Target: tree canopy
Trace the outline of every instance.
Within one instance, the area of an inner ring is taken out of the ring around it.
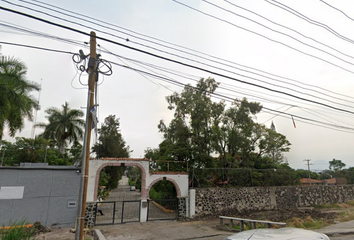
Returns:
[[[218,165],[225,167],[254,167],[258,158],[267,157],[275,164],[279,164],[283,162],[283,157],[282,153],[289,151],[290,142],[281,134],[265,126],[257,123],[253,120],[256,114],[262,110],[262,106],[258,103],[254,102],[249,102],[245,99],[240,100],[236,99],[228,109],[224,101],[217,102],[212,100],[212,95],[218,87],[218,83],[212,78],[200,80],[195,87],[188,85],[185,87],[181,94],[175,93],[167,97],[168,108],[174,111],[174,117],[168,126],[161,120],[158,126],[159,131],[163,133],[163,140],[160,144],[158,149],[146,149],[146,157],[154,157],[158,159],[181,161],[189,162],[193,167],[210,167]],[[217,156],[216,161],[213,159]]]
[[[26,65],[19,60],[12,57],[0,56],[0,128],[0,147],[5,127],[8,127],[10,136],[14,137],[16,132],[24,127],[24,119],[26,118],[32,120],[33,115],[32,114],[34,109],[39,109],[38,103],[30,93],[33,91],[39,91],[40,87],[36,83],[27,81],[25,78],[27,71]]]
[[[340,160],[333,159],[332,161],[329,161],[329,169],[335,172],[340,170],[346,166],[347,165]]]
[[[76,109],[71,109],[66,101],[61,109],[54,107],[46,109],[45,111],[47,115],[46,117],[49,123],[39,123],[35,125],[44,128],[44,132],[40,136],[48,139],[52,139],[56,141],[61,152],[64,153],[67,142],[76,144],[78,141],[83,139],[85,122],[82,118],[84,115],[83,111]]]
[[[158,126],[159,131],[163,134],[163,139],[158,148],[154,149],[147,149],[144,156],[156,160],[170,160],[183,162],[187,162],[195,169],[201,169],[218,167],[227,168],[257,168],[261,169],[266,167],[271,168],[287,169],[289,166],[283,163],[284,159],[283,153],[289,151],[291,145],[285,136],[275,131],[275,125],[269,128],[254,121],[256,115],[262,110],[262,106],[256,102],[249,102],[245,98],[241,100],[235,99],[230,106],[223,101],[216,101],[212,99],[213,95],[219,84],[213,78],[201,79],[195,86],[187,85],[180,94],[176,93],[166,97],[168,104],[168,109],[174,111],[174,117],[168,125],[161,120]]]
[[[107,157],[114,157],[118,158],[123,157],[129,157],[130,153],[129,147],[124,140],[122,135],[119,131],[120,124],[119,119],[114,116],[116,115],[110,115],[105,118],[104,122],[101,127],[98,131],[99,135],[99,142],[93,146],[93,152],[95,152],[98,158]]]
[[[104,122],[101,127],[98,131],[99,135],[99,141],[92,147],[92,151],[95,152],[98,158],[108,157],[123,158],[128,158],[130,155],[129,145],[128,147],[122,135],[119,130],[120,125],[119,118],[116,118],[115,115],[110,115],[105,118]],[[106,167],[100,174],[100,184],[106,184],[106,190],[110,191],[109,190],[117,187],[119,179],[120,179],[124,172],[124,168],[112,167]],[[105,193],[99,188],[98,193],[104,197]]]

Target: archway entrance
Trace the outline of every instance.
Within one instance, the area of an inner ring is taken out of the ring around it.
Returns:
[[[140,190],[131,191],[130,183],[128,175],[128,168],[132,168],[141,169],[137,167],[113,166],[107,166],[101,170],[99,178],[98,197],[98,201],[95,207],[95,225],[108,225],[131,222],[140,222],[140,207],[141,203],[140,198]]]
[[[168,171],[162,172],[150,172],[150,163],[149,159],[142,159],[120,158],[104,158],[100,159],[91,159],[89,169],[89,175],[87,195],[87,202],[97,202],[99,182],[99,177],[100,173],[105,167],[109,166],[132,167],[136,167],[140,168],[141,172],[141,181],[140,204],[140,222],[144,222],[148,220],[149,194],[152,186],[156,183],[160,181],[165,181],[167,180],[173,184],[176,190],[176,194],[177,198],[188,198],[188,174],[184,172],[172,172]]]
[[[165,180],[162,178],[154,183],[151,187],[149,193],[148,208],[147,221],[160,220],[173,220],[178,218],[178,204],[177,191],[174,183],[166,179]]]

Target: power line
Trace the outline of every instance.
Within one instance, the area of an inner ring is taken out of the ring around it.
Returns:
[[[308,56],[315,58],[322,61],[339,68],[343,70],[351,73],[354,74],[354,71],[351,70],[334,63],[331,62],[322,58],[298,49],[282,42],[271,38],[259,33],[245,28],[237,25],[229,21],[220,18],[202,11],[198,9],[192,7],[186,4],[180,2],[176,0],[171,0],[186,7],[198,12],[202,14],[213,18],[231,25],[235,27],[254,34],[273,42],[277,43],[284,46]]]
[[[69,51],[65,51],[53,49],[41,47],[28,45],[22,44],[12,43],[8,42],[0,41],[0,44],[5,44],[10,45],[23,47],[30,48],[34,49],[47,51],[60,53],[71,54],[76,54],[74,53]]]
[[[347,127],[335,124],[327,123],[296,115],[276,110],[271,109],[266,107],[263,107],[263,109],[280,114],[286,115],[292,117],[292,116],[297,118],[301,120],[304,120],[324,125],[341,129],[346,130],[354,131],[354,128]],[[127,66],[110,61],[111,64],[118,66],[148,75],[162,80],[163,81],[171,83],[177,86],[187,86],[187,85],[172,79],[164,77],[148,72],[138,69]],[[227,100],[232,102],[236,100],[218,93],[210,93],[214,96],[216,96],[224,100]],[[201,89],[188,85],[189,87],[200,90]]]
[[[268,111],[275,112],[277,116],[282,114],[283,115],[292,116],[296,117],[299,121],[303,120],[311,122],[308,124],[319,126],[317,123],[327,126],[326,128],[332,129],[334,130],[341,131],[343,130],[338,130],[338,127],[340,129],[353,130],[354,132],[354,128],[351,128],[335,124],[331,124],[319,121],[313,119],[307,118],[292,114],[286,113],[283,111],[274,110],[269,108],[263,107],[262,111],[266,112]],[[148,75],[155,78],[168,82],[180,87],[187,86],[187,85],[177,81],[169,78],[144,71],[134,68],[109,61],[111,63],[118,66],[133,70],[142,74]],[[27,45],[10,43],[4,42],[0,42],[0,43],[13,45],[17,46],[26,47],[42,50],[54,52],[70,54],[75,54],[71,52],[52,49],[33,46]],[[217,93],[213,93],[212,95],[217,98],[230,101],[231,102],[236,100],[233,98],[228,97],[222,94]],[[273,113],[269,113],[273,115],[275,114]],[[334,127],[337,128],[337,129],[332,128]],[[343,131],[346,132],[348,131]]]
[[[337,32],[333,29],[327,25],[320,22],[314,20],[304,15],[292,8],[286,5],[281,3],[274,0],[263,0],[269,3],[290,13],[304,20],[309,23],[320,27],[324,29],[343,40],[353,44],[354,42],[354,40],[353,40],[342,35]]]
[[[157,58],[164,60],[184,66],[212,74],[228,79],[232,80],[252,86],[261,88],[270,91],[296,98],[301,100],[306,101],[336,110],[352,114],[354,114],[354,112],[347,110],[339,108],[326,104],[316,101],[308,99],[291,94],[281,91],[263,86],[253,83],[247,82],[243,80],[232,77],[219,73],[199,67],[179,61],[162,56],[143,50],[133,47],[105,38],[96,36],[96,38],[125,48],[151,56]],[[10,9],[0,6],[0,9],[7,11],[27,17],[49,24],[55,26],[68,30],[81,34],[88,36],[90,36],[90,34],[77,29],[72,28],[61,24],[56,23],[25,13]]]
[[[61,11],[54,10],[37,4],[29,3],[28,1],[20,0],[19,1],[31,4],[37,6],[62,14],[88,22],[115,31],[122,33],[127,34],[123,32],[91,21],[92,17],[88,17],[84,15],[80,14],[61,8],[48,4],[39,1],[31,0],[35,2],[39,2],[48,6],[54,7],[58,9],[78,15],[90,19],[87,20],[73,16],[69,14],[62,13]],[[311,89],[304,88],[293,84],[272,78],[267,77],[263,75],[238,68],[238,70],[244,71],[250,73],[270,79],[288,84],[308,90],[316,92],[329,97],[335,98],[335,99],[348,102],[353,103],[353,102],[328,95],[328,94]],[[216,63],[222,64],[231,67],[235,68],[235,67],[228,65],[199,56],[191,53],[167,46],[163,45],[139,37],[133,36],[141,40],[147,41],[150,43],[156,44],[164,47],[168,47],[174,50],[178,51],[210,61]],[[203,63],[187,58],[158,49],[132,41],[130,42],[158,51],[188,60],[211,67],[215,67],[208,64]],[[244,67],[263,72],[274,76],[281,77],[273,74],[272,74],[256,69],[245,66],[229,61],[222,59],[220,60],[235,64]],[[74,22],[68,20],[51,15],[47,13],[44,13],[40,11],[32,9],[33,8],[23,7],[25,8],[51,16],[72,23]],[[100,22],[116,27],[120,28],[122,27],[105,22],[96,19],[94,20]],[[122,39],[124,38],[111,34],[95,29],[95,30],[118,38]],[[315,86],[299,82],[299,83],[313,87],[314,87],[330,92],[332,92],[325,89]],[[250,78],[250,77],[238,74],[234,72],[228,71],[229,72],[241,76]],[[276,86],[294,91],[294,89],[287,88],[282,86],[276,85]],[[200,53],[206,55],[206,54],[188,48],[188,50]],[[258,79],[252,78],[251,79],[259,81],[269,84],[269,82],[265,82]],[[301,93],[306,95],[313,96],[312,95],[302,92]],[[182,46],[179,46],[171,43],[167,43],[169,44],[180,47]],[[295,81],[292,79],[280,77],[282,78]],[[216,68],[218,69],[227,71],[227,70],[220,68]],[[133,32],[136,34],[143,35],[135,32]],[[134,35],[128,34],[130,37]],[[156,40],[161,41],[155,38],[152,38]],[[340,95],[345,96],[345,95],[334,93]],[[82,23],[78,25],[83,26]],[[74,24],[78,24],[75,21]],[[132,31],[125,29],[126,30],[132,32]],[[214,58],[213,56],[207,55]],[[18,6],[20,5],[12,4]]]
[[[335,7],[332,5],[328,3],[323,0],[318,0],[321,2],[334,9],[338,11],[348,18],[349,19],[353,21],[354,21],[354,19],[349,16],[343,11],[336,7]]]
[[[351,55],[345,53],[334,48],[311,37],[305,35],[298,31],[294,29],[278,23],[271,20],[270,19],[263,16],[250,10],[237,5],[227,0],[224,0],[224,1],[233,6],[239,8],[243,10],[251,13],[271,23],[284,28],[288,30],[296,33],[305,38],[313,41],[332,50],[345,56],[350,58],[354,59],[354,57]],[[225,9],[225,11],[228,11],[234,13],[232,11]],[[202,0],[202,1],[207,2],[206,0]],[[291,37],[287,34],[284,35]],[[285,33],[280,33],[283,34]]]

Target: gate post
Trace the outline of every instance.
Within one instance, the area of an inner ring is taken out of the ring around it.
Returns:
[[[145,222],[147,221],[148,207],[148,203],[147,199],[141,199],[140,210],[140,222]]]
[[[190,199],[189,210],[190,210],[189,213],[189,217],[192,218],[195,216],[195,202],[196,190],[194,189],[190,189],[189,194],[189,201]]]

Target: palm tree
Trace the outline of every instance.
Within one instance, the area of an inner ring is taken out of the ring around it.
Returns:
[[[83,111],[75,109],[70,109],[69,105],[66,101],[61,110],[55,107],[49,108],[44,111],[49,115],[45,117],[49,120],[49,124],[41,123],[35,125],[44,128],[44,132],[39,136],[41,136],[47,139],[54,139],[57,143],[61,153],[65,153],[65,148],[67,141],[76,143],[83,138],[84,132],[85,121],[81,117],[85,116]]]
[[[39,85],[33,82],[30,82],[25,79],[27,68],[24,63],[19,60],[12,57],[0,56],[0,147],[1,145],[2,139],[6,125],[8,127],[10,136],[13,137],[17,131],[23,129],[24,125],[24,119],[26,118],[32,122],[33,116],[33,109],[39,109],[39,104],[30,93],[32,91],[39,91],[40,89]]]

